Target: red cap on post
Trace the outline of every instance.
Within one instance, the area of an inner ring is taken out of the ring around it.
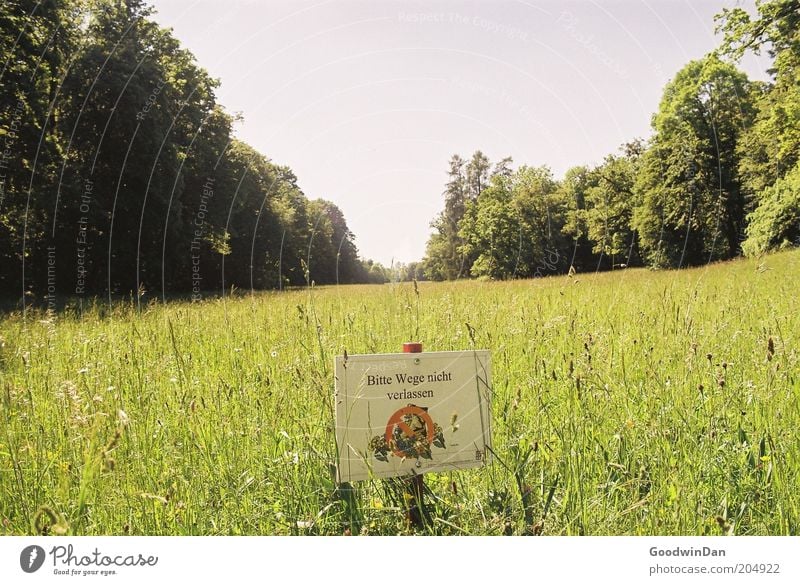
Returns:
[[[420,353],[423,351],[422,347],[422,343],[418,342],[404,342],[403,345],[403,353]]]

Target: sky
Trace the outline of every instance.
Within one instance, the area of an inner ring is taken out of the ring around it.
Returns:
[[[221,82],[216,98],[228,111],[242,114],[235,133],[276,163],[292,167],[306,196],[330,200],[342,209],[362,256],[388,264],[422,259],[432,220],[441,209],[449,159],[456,152],[466,159],[479,148],[494,162],[511,155],[516,165],[548,165],[558,179],[571,166],[597,163],[633,138],[650,136],[650,122],[665,84],[689,61],[700,58],[719,45],[712,17],[724,7],[741,6],[753,12],[753,3],[740,0],[583,1],[443,0],[152,0],[155,21],[167,28],[197,57],[198,63]],[[767,80],[768,59],[750,56],[740,64],[752,79]]]

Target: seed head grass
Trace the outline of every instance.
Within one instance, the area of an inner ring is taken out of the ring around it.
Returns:
[[[13,313],[0,316],[0,534],[182,535],[291,534],[405,534],[415,531],[406,522],[401,484],[382,480],[334,484],[333,356],[399,351],[404,341],[422,341],[426,351],[488,348],[493,357],[493,462],[484,468],[426,475],[425,496],[431,521],[423,531],[431,534],[659,535],[783,535],[800,533],[800,309],[797,291],[800,251],[789,251],[766,257],[673,272],[631,270],[506,282],[461,282],[322,287],[185,302],[152,303],[140,311],[128,301],[110,307],[99,300],[81,312],[69,308],[57,314]]]

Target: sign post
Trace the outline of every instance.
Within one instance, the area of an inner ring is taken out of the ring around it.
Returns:
[[[486,464],[491,452],[491,368],[489,352],[485,350],[455,351],[422,353],[422,343],[404,343],[402,353],[394,354],[336,356],[335,362],[335,393],[337,460],[337,479],[339,483],[375,478],[404,477],[408,479],[406,496],[409,522],[417,527],[424,526],[427,519],[423,501],[425,473],[478,467]]]
[[[407,500],[407,520],[411,526],[422,528],[429,519],[425,508],[424,497],[424,475],[420,473],[414,475],[408,479],[404,496]],[[422,353],[422,343],[410,342],[405,342],[402,349],[404,353]],[[426,426],[426,430],[430,436],[434,436],[435,427],[429,417],[427,417]],[[412,408],[418,409],[427,416],[427,412],[417,407],[406,407],[393,416],[395,420],[398,414],[405,410],[410,414],[415,413]],[[407,415],[403,414],[400,419]]]

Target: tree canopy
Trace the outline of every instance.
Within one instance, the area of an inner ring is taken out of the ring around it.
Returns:
[[[445,210],[436,220],[424,263],[426,275],[432,279],[466,276],[501,278],[540,276],[569,271],[603,270],[639,265],[673,268],[762,253],[781,247],[800,245],[800,0],[757,1],[756,17],[739,7],[724,10],[715,18],[723,40],[718,50],[684,66],[664,88],[662,99],[652,119],[653,135],[646,141],[636,139],[621,146],[619,154],[609,154],[600,164],[575,166],[557,181],[543,167],[510,169],[510,159],[503,159],[503,175],[494,174],[481,192],[463,196],[463,175],[464,160],[456,154],[451,161],[451,179],[446,188]],[[767,51],[772,60],[770,83],[750,82],[735,64],[747,51]]]
[[[595,165],[576,165],[558,179],[545,164],[515,166],[510,156],[493,162],[480,149],[467,157],[455,154],[448,160],[442,211],[430,222],[433,230],[422,261],[388,267],[361,258],[343,213],[334,203],[304,194],[294,173],[235,137],[238,119],[215,100],[218,84],[177,40],[153,20],[150,7],[142,0],[16,0],[0,6],[0,46],[4,60],[0,72],[0,286],[4,294],[65,297],[189,294],[198,299],[209,291],[411,279],[516,278],[637,266],[682,267],[800,244],[800,0],[757,1],[755,16],[738,7],[723,10],[716,20],[722,39],[719,50],[685,65],[665,87],[647,140],[633,139]],[[766,52],[772,62],[768,83],[752,82],[735,65],[747,51]]]
[[[5,61],[0,78],[0,151],[0,286],[5,294],[35,293],[46,298],[187,293],[197,299],[210,290],[277,288],[291,285],[385,281],[384,267],[361,260],[342,212],[330,201],[307,199],[290,169],[280,166],[235,137],[236,120],[215,99],[218,85],[170,33],[151,20],[151,10],[142,0],[19,0],[0,7],[0,45]]]

